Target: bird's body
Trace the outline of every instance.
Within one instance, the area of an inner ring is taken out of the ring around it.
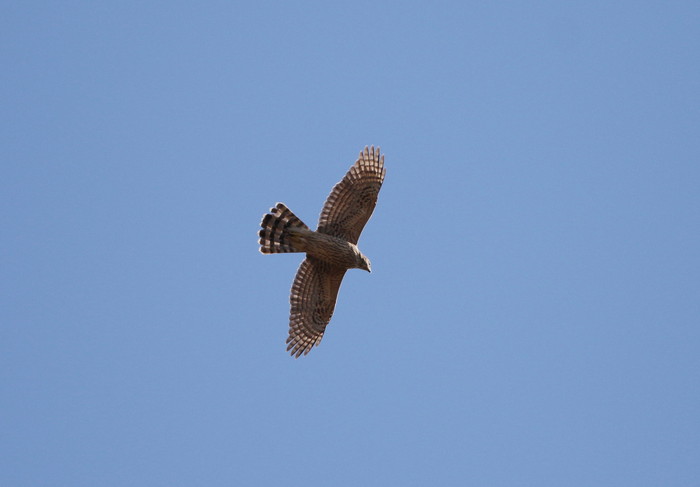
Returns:
[[[384,178],[385,170],[379,148],[366,148],[343,179],[333,188],[322,210],[317,231],[312,231],[283,204],[279,203],[262,218],[260,234],[261,253],[305,252],[307,256],[300,266],[292,286],[289,336],[287,340],[287,349],[296,357],[309,352],[312,347],[319,344],[333,313],[338,291],[345,272],[349,269],[356,268],[371,271],[370,262],[360,251],[356,245],[362,230],[372,213]]]
[[[306,252],[308,256],[316,258],[334,266],[345,269],[357,268],[367,270],[369,270],[369,260],[362,254],[357,246],[343,239],[319,232],[300,228],[289,229],[289,237],[293,246],[301,252]]]

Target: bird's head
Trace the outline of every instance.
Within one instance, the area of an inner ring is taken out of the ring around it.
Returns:
[[[371,264],[369,259],[365,256],[361,254],[359,256],[359,263],[358,268],[361,269],[365,270],[371,273]]]

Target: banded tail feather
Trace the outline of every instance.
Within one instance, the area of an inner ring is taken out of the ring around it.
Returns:
[[[308,226],[303,223],[297,216],[282,203],[277,203],[276,206],[270,209],[270,213],[264,215],[261,224],[262,229],[259,232],[260,252],[264,254],[277,253],[301,252],[292,245],[288,229],[293,228],[300,228],[308,230]]]

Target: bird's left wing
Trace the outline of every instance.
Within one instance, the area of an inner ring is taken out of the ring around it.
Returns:
[[[293,283],[290,298],[291,308],[290,312],[289,335],[286,341],[288,350],[296,359],[302,354],[306,355],[312,348],[320,343],[326,328],[333,314],[339,288],[346,270],[334,266],[312,257],[307,257],[300,265]]]

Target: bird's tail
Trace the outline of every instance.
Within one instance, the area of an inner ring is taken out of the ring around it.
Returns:
[[[260,241],[260,252],[267,254],[274,253],[303,252],[294,247],[291,242],[289,230],[299,228],[309,230],[307,226],[290,210],[282,203],[277,203],[275,207],[271,208],[270,213],[264,215],[261,224],[262,229],[259,231]]]

